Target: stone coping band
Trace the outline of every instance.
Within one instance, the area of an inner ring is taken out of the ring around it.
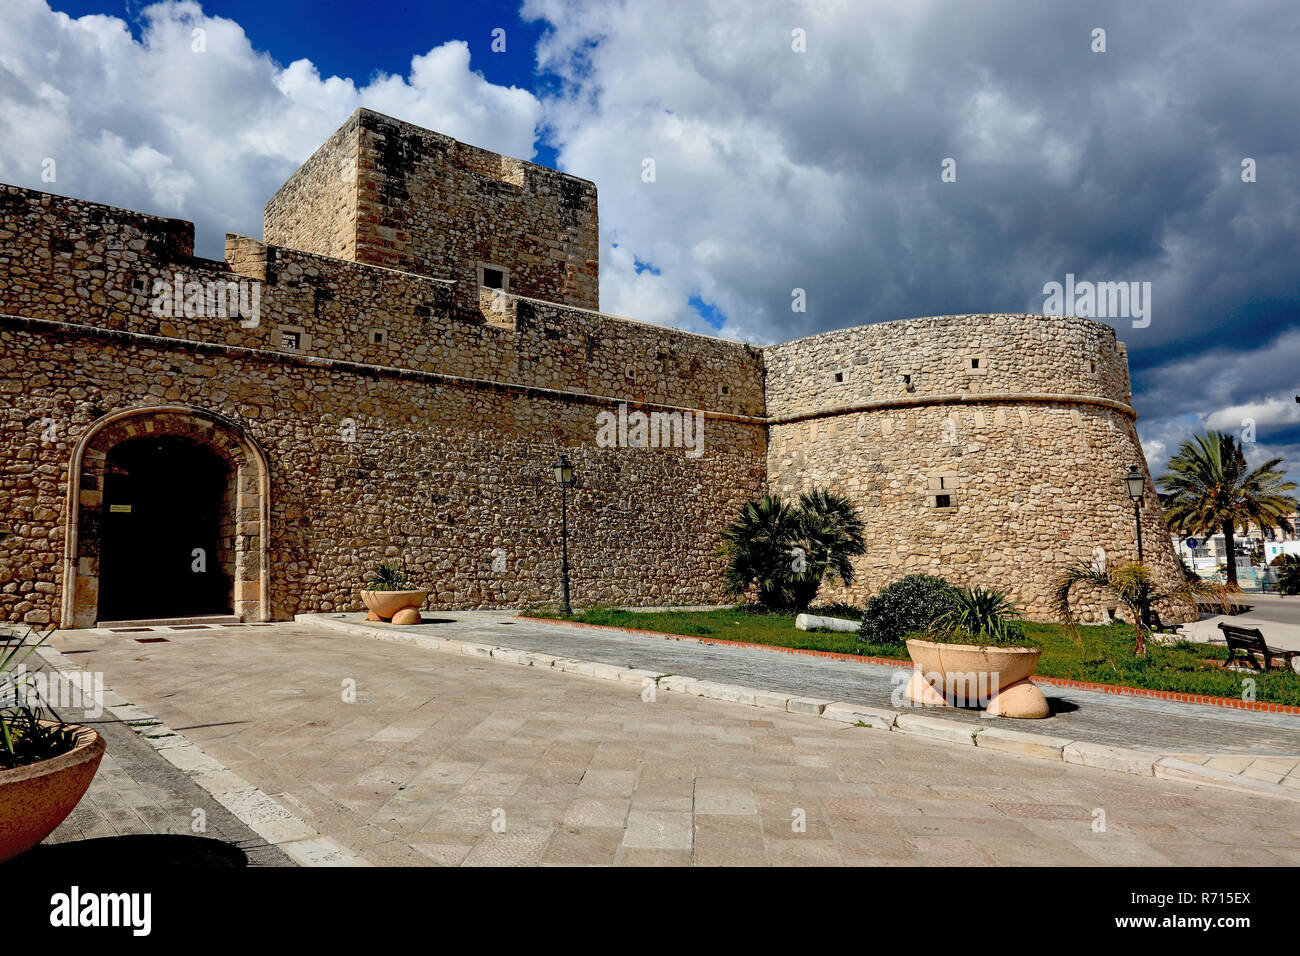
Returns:
[[[768,425],[768,418],[704,409],[697,409],[651,401],[642,401],[578,391],[496,381],[414,369],[377,365],[310,355],[129,331],[0,313],[0,323],[39,332],[93,337],[121,343],[170,350],[182,348],[201,353],[229,355],[254,361],[332,369],[373,377],[383,377],[487,389],[608,406],[623,403],[633,407],[685,412],[701,411],[711,419],[758,425]]]
[[[181,347],[202,353],[230,355],[260,361],[335,369],[363,375],[460,385],[603,405],[627,404],[631,406],[679,411],[701,411],[713,420],[762,425],[779,425],[861,412],[936,405],[1017,403],[1090,405],[1114,410],[1136,419],[1136,411],[1128,404],[1104,397],[1066,393],[1010,392],[971,393],[948,393],[930,396],[914,396],[873,400],[777,417],[755,416],[646,401],[638,401],[586,392],[488,380],[422,370],[370,364],[332,358],[106,328],[81,324],[0,313],[0,322],[35,331],[87,336],[172,350]]]
[[[1135,420],[1138,415],[1131,405],[1104,397],[1066,393],[1010,392],[990,392],[986,393],[950,393],[871,400],[766,419],[771,424],[789,424],[809,420],[855,413],[901,408],[937,405],[1014,403],[1029,404],[1071,404],[1096,406],[1118,411]]]
[[[914,666],[910,660],[843,653],[688,635],[679,635],[665,632],[521,615],[515,617],[530,622],[611,631],[640,636],[689,641],[792,654],[799,654],[834,660],[909,668]],[[1033,682],[1125,696],[1136,696],[1177,702],[1208,705],[1266,713],[1273,713],[1300,716],[1300,706],[1227,698],[1183,692],[1115,685],[1044,676],[1033,674]]]

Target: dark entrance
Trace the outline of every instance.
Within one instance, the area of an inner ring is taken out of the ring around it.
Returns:
[[[137,437],[120,443],[108,453],[103,488],[98,620],[102,621],[226,614],[232,611],[232,567],[234,519],[231,468],[221,456],[193,440],[179,436]]]

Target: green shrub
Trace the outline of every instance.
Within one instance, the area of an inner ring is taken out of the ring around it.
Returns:
[[[941,578],[923,574],[912,574],[892,583],[867,601],[859,634],[861,640],[871,643],[893,645],[901,643],[909,633],[929,630],[939,618],[955,608],[955,589]]]
[[[1300,594],[1300,556],[1288,554],[1279,554],[1272,563],[1277,569],[1277,588],[1280,593],[1286,595],[1295,595]]]

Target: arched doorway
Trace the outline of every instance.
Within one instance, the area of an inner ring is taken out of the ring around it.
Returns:
[[[245,620],[269,620],[269,584],[265,535],[269,514],[269,478],[264,454],[239,424],[213,412],[184,406],[160,406],[121,410],[97,420],[77,444],[70,464],[61,615],[61,627],[89,627],[102,620],[159,619],[233,613]]]
[[[178,435],[132,437],[108,451],[103,481],[98,621],[224,615],[233,613],[234,551],[234,505],[229,464],[210,448]]]

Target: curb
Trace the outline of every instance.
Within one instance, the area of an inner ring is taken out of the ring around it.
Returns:
[[[915,666],[910,660],[791,647],[700,636],[671,634],[667,632],[630,628],[516,614],[515,619],[532,623],[609,631],[637,636],[720,645],[755,650],[812,656],[824,659],[906,668]],[[1033,674],[1033,682],[1123,696],[1131,696],[1260,712],[1300,716],[1300,706],[1229,698],[1185,692],[1133,687],[1092,682]]]
[[[287,855],[299,865],[308,867],[371,866],[369,861],[318,831],[261,790],[208,755],[181,734],[169,728],[153,715],[126,700],[106,686],[102,686],[104,709],[152,746],[158,754],[187,776],[248,828]],[[40,646],[35,652],[46,664],[63,674],[70,683],[87,693],[94,689],[81,688],[81,671],[60,652],[48,646]]]
[[[644,689],[648,682],[668,692],[817,717],[852,726],[899,733],[1006,754],[1146,777],[1154,777],[1299,801],[1300,789],[1201,765],[1186,758],[1215,756],[1147,752],[996,727],[979,726],[918,713],[902,713],[869,706],[724,684],[677,674],[668,675],[595,662],[585,662],[538,653],[407,632],[405,628],[305,614],[295,616],[295,622],[401,644],[599,678],[634,683]],[[1253,759],[1267,759],[1266,755],[1235,755]]]

